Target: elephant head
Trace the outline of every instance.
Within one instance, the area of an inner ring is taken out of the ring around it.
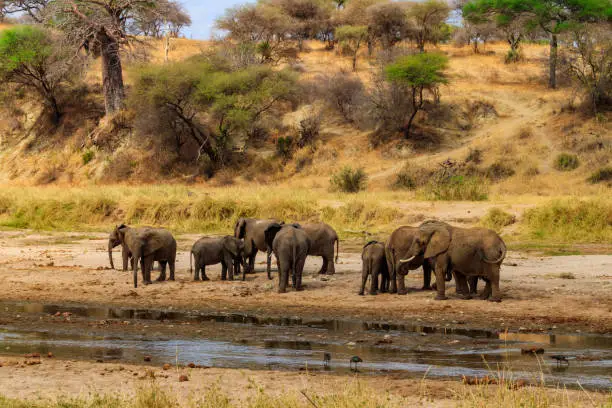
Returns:
[[[235,225],[234,232],[234,237],[239,239],[243,239],[245,238],[246,228],[246,224],[247,220],[244,218],[239,218],[236,223]]]
[[[400,260],[400,264],[408,263],[418,256],[422,254],[425,259],[428,259],[436,256],[448,250],[451,240],[451,233],[450,226],[445,223],[437,221],[427,221],[420,226],[418,234],[415,237],[408,252],[408,258]]]
[[[120,245],[124,242],[124,236],[126,225],[123,224],[119,226],[116,226],[114,230],[110,234],[108,244],[108,252],[111,269],[115,269],[113,260],[112,251],[114,248]]]
[[[244,241],[231,236],[226,236],[223,241],[223,245],[224,249],[228,251],[234,259],[239,259],[241,263],[243,263]]]

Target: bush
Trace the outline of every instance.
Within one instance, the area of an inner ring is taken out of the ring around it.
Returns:
[[[485,172],[487,178],[493,181],[499,181],[505,179],[514,175],[516,171],[508,165],[500,161],[497,161],[488,167]]]
[[[82,157],[83,165],[87,165],[89,163],[93,160],[95,156],[95,152],[92,150],[86,150],[82,155]]]
[[[276,155],[285,161],[288,161],[292,157],[294,149],[294,139],[290,136],[285,137],[278,137],[276,144]]]
[[[365,89],[360,79],[356,76],[344,73],[339,73],[329,78],[326,83],[326,87],[320,90],[321,98],[327,101],[335,111],[336,110],[347,122],[352,123],[356,121],[356,116],[360,107],[364,103]]]
[[[490,228],[499,232],[503,227],[514,224],[516,222],[516,218],[514,215],[507,213],[502,210],[498,208],[491,208],[488,212],[486,216],[480,221],[485,227]]]
[[[465,159],[465,162],[468,163],[480,164],[482,161],[482,151],[479,149],[474,149],[470,148],[468,154]]]
[[[300,149],[308,145],[312,146],[318,137],[319,135],[321,124],[321,114],[313,112],[310,115],[300,121],[299,126],[298,132],[299,136],[297,144]]]
[[[331,177],[330,181],[333,190],[348,193],[355,193],[366,189],[367,183],[367,176],[362,168],[353,169],[348,165]]]
[[[458,175],[454,175],[446,179],[435,178],[426,185],[423,190],[423,195],[425,199],[432,200],[457,201],[484,201],[488,199],[488,185],[483,179],[476,177]]]
[[[517,50],[509,50],[505,57],[505,62],[506,64],[510,63],[514,63],[520,61],[521,59],[521,55],[519,51]]]
[[[414,177],[411,171],[405,166],[397,175],[395,180],[392,184],[391,187],[396,190],[412,190],[416,189],[417,185]]]
[[[528,233],[532,238],[552,240],[566,242],[612,242],[612,203],[598,200],[558,200],[542,206],[526,211],[524,216],[524,220]]]
[[[590,176],[587,180],[589,182],[593,184],[599,183],[602,182],[606,182],[611,183],[612,181],[612,167],[604,167],[599,169]]]
[[[554,165],[555,168],[560,171],[570,171],[574,170],[579,167],[579,161],[577,155],[570,154],[566,153],[561,153],[556,157]]]

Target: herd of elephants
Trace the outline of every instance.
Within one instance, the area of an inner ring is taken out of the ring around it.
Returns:
[[[477,283],[479,278],[487,282],[480,298],[501,302],[499,285],[501,265],[506,255],[506,245],[496,232],[483,228],[458,228],[440,221],[426,221],[418,227],[402,226],[395,230],[385,242],[371,241],[364,246],[362,253],[363,268],[360,295],[364,294],[367,281],[371,276],[369,293],[373,295],[379,292],[407,294],[404,278],[411,269],[423,268],[423,290],[436,289],[436,300],[446,300],[445,283],[455,278],[457,295],[467,300],[477,293]],[[190,254],[190,268],[195,280],[209,280],[205,269],[207,265],[222,264],[221,280],[233,280],[235,275],[239,277],[242,266],[242,281],[248,271],[253,273],[256,254],[260,251],[267,252],[267,275],[271,279],[271,254],[276,256],[279,275],[278,293],[286,292],[290,275],[294,290],[302,290],[302,273],[307,256],[322,256],[323,262],[319,274],[334,274],[339,251],[339,239],[335,230],[325,223],[289,224],[273,219],[240,218],[236,223],[233,236],[215,237],[203,237],[193,244]],[[177,243],[171,233],[165,229],[148,227],[134,228],[121,224],[111,232],[108,247],[111,268],[114,268],[112,252],[114,247],[121,246],[124,272],[131,263],[134,279],[134,287],[138,286],[138,269],[140,264],[144,284],[150,284],[153,262],[158,261],[161,271],[158,281],[166,281],[166,265],[170,273],[169,279],[174,280]],[[431,286],[431,274],[433,270],[437,281]]]

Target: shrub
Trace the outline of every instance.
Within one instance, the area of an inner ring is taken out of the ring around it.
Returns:
[[[430,181],[424,188],[422,193],[425,199],[431,200],[460,201],[466,200],[471,201],[483,201],[488,199],[488,185],[483,179],[476,177],[458,175],[454,175],[445,179],[435,178]]]
[[[410,170],[405,166],[397,175],[395,181],[393,182],[391,187],[396,190],[412,190],[416,189],[417,185],[415,179]]]
[[[367,183],[367,176],[363,169],[361,168],[354,169],[349,166],[346,166],[331,177],[330,181],[333,190],[348,193],[355,193],[366,189]]]
[[[524,223],[530,236],[537,239],[546,239],[567,242],[612,242],[612,203],[598,200],[558,200],[526,211],[524,217]]]
[[[507,213],[502,210],[498,208],[491,208],[488,212],[486,216],[480,221],[485,227],[490,228],[499,232],[503,227],[514,224],[516,222],[516,218],[514,215]]]
[[[82,157],[83,165],[87,165],[89,163],[93,160],[95,156],[95,152],[92,150],[86,150],[82,155]]]
[[[299,136],[297,143],[298,147],[302,148],[308,145],[313,145],[319,135],[321,124],[321,115],[317,112],[312,112],[311,114],[300,121],[299,126],[298,132]]]
[[[505,58],[505,62],[506,64],[510,63],[514,63],[520,61],[521,57],[520,51],[516,50],[509,50],[506,55]]]
[[[612,167],[603,167],[594,172],[587,180],[589,182],[593,184],[599,183],[602,182],[608,182],[608,183],[612,182]]]
[[[512,176],[515,174],[515,170],[508,165],[500,161],[497,161],[488,167],[485,172],[487,178],[493,181],[499,181]]]
[[[285,161],[289,160],[292,157],[294,149],[294,139],[290,135],[286,137],[278,137],[276,144],[276,155]]]
[[[328,78],[325,87],[320,90],[320,97],[328,102],[334,110],[336,110],[347,122],[352,123],[356,121],[356,116],[360,107],[364,102],[365,89],[363,83],[357,76],[343,73],[340,73]]]
[[[482,161],[482,151],[479,149],[474,149],[470,148],[468,154],[465,159],[465,162],[468,163],[480,164]]]
[[[313,163],[313,149],[310,147],[306,147],[298,150],[294,155],[295,167],[296,172],[300,172],[306,167]]]
[[[577,155],[565,153],[561,153],[556,157],[554,165],[555,168],[560,171],[571,171],[576,169],[579,165],[579,161]]]

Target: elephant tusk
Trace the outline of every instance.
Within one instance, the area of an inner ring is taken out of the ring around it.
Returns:
[[[407,259],[403,259],[399,261],[399,263],[400,265],[411,262],[416,258],[416,254],[415,256],[413,256]]]

